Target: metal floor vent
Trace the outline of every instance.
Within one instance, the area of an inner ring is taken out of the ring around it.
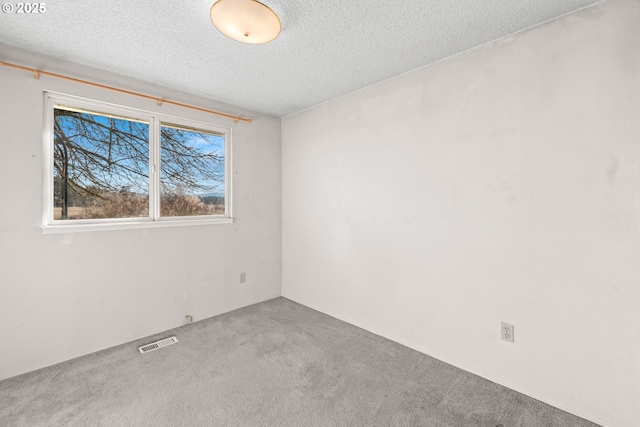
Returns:
[[[165,339],[144,345],[138,348],[141,353],[146,353],[178,342],[177,338],[174,336]]]

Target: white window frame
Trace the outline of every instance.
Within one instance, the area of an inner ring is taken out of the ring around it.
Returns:
[[[58,233],[166,227],[232,223],[232,129],[214,124],[98,101],[52,92],[44,92],[44,98],[43,166],[42,230],[43,234]],[[54,220],[53,186],[54,180],[53,168],[54,108],[56,104],[96,112],[143,120],[149,123],[150,154],[149,165],[149,217],[139,218],[86,219]],[[178,125],[218,133],[225,136],[225,168],[224,175],[225,215],[212,215],[165,217],[160,217],[160,128],[163,123]]]

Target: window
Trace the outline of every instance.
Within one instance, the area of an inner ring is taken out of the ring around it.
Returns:
[[[46,94],[47,116],[45,138],[46,175],[43,217],[43,230],[124,228],[222,222],[230,222],[229,179],[230,130],[203,123],[137,110],[62,96]]]

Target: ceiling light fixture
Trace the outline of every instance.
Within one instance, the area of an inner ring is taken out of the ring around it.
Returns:
[[[212,5],[210,12],[210,16],[213,23],[218,30],[225,35],[230,38],[237,41],[250,44],[260,44],[269,42],[273,40],[279,35],[281,28],[281,24],[279,19],[275,12],[267,6],[255,0],[219,0]]]

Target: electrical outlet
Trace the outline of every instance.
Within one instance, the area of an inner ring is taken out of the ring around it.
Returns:
[[[240,283],[245,283],[246,281],[246,274],[247,273],[243,272],[241,273],[240,274]]]
[[[182,324],[185,325],[193,322],[193,317],[190,315],[185,315],[183,319],[183,320]]]
[[[501,323],[501,339],[505,341],[512,342],[513,344],[514,340],[514,325],[502,322]]]

